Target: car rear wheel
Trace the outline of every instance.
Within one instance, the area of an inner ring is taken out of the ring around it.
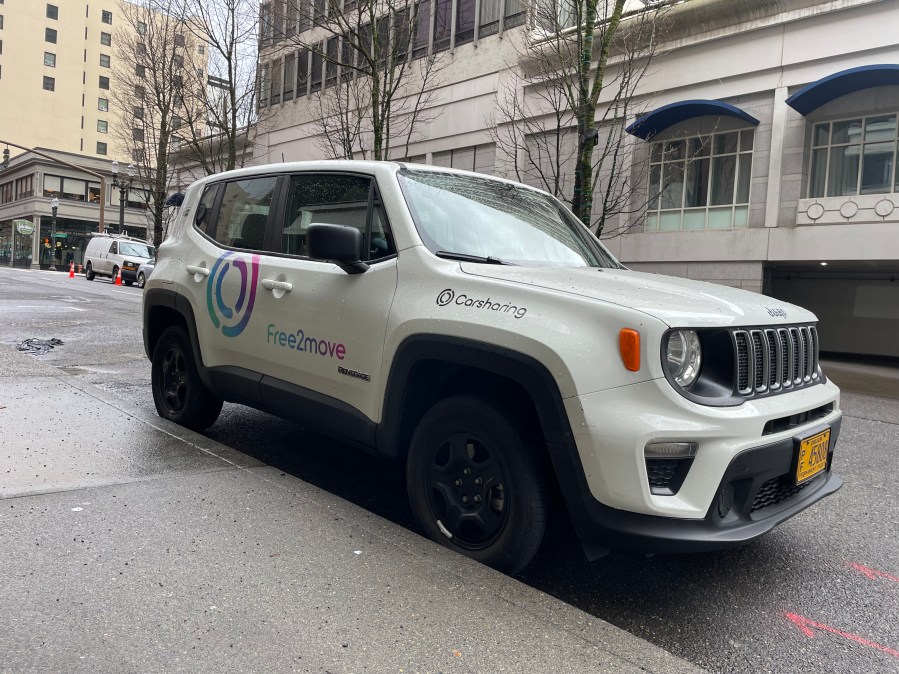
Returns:
[[[93,271],[92,266],[90,262],[88,262],[86,267],[85,274],[85,278],[89,281],[93,281],[95,277],[95,273]]]
[[[411,507],[419,525],[429,537],[445,546],[506,573],[516,574],[529,564],[537,553],[545,531],[548,509],[546,474],[536,447],[530,439],[539,434],[527,432],[515,413],[479,397],[460,395],[441,401],[427,412],[414,432],[407,462],[407,485]]]
[[[201,432],[214,423],[220,413],[223,401],[211,393],[201,381],[187,334],[183,328],[174,326],[165,330],[157,343],[153,353],[151,379],[154,402],[159,415],[181,425]]]
[[[145,276],[143,272],[142,272],[138,274],[137,283],[138,288],[144,288],[146,281]]]

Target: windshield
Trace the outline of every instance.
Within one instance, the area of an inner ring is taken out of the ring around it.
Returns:
[[[152,258],[155,254],[155,248],[146,244],[126,242],[122,242],[120,245],[120,253],[123,255],[129,255],[144,258]]]
[[[548,195],[520,186],[481,177],[408,169],[398,172],[398,178],[418,231],[427,247],[433,252],[442,256],[468,256],[486,261],[529,266],[585,266],[620,268],[619,264],[579,222],[556,200]]]

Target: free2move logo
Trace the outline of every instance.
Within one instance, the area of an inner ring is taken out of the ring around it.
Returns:
[[[209,316],[216,329],[220,329],[225,337],[235,337],[241,334],[249,322],[254,306],[259,270],[259,255],[252,255],[249,261],[229,251],[220,256],[213,265],[207,281],[206,297]],[[232,306],[225,295],[233,296],[232,288],[237,288],[237,297]],[[225,280],[229,272],[236,275],[231,277],[225,286]],[[223,284],[229,292],[223,292]]]

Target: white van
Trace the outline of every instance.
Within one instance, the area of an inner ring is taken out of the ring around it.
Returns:
[[[94,233],[85,251],[85,278],[91,282],[97,276],[106,276],[114,280],[120,271],[123,283],[130,286],[137,280],[137,271],[141,264],[155,257],[155,248],[143,240],[123,235],[112,235],[104,233]]]

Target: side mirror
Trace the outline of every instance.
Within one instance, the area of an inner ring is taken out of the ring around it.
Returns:
[[[342,269],[348,273],[353,274],[362,273],[370,267],[361,261],[362,235],[360,231],[353,227],[331,224],[317,223],[309,226],[307,230],[307,248],[310,256],[314,259],[333,261],[339,264]]]

